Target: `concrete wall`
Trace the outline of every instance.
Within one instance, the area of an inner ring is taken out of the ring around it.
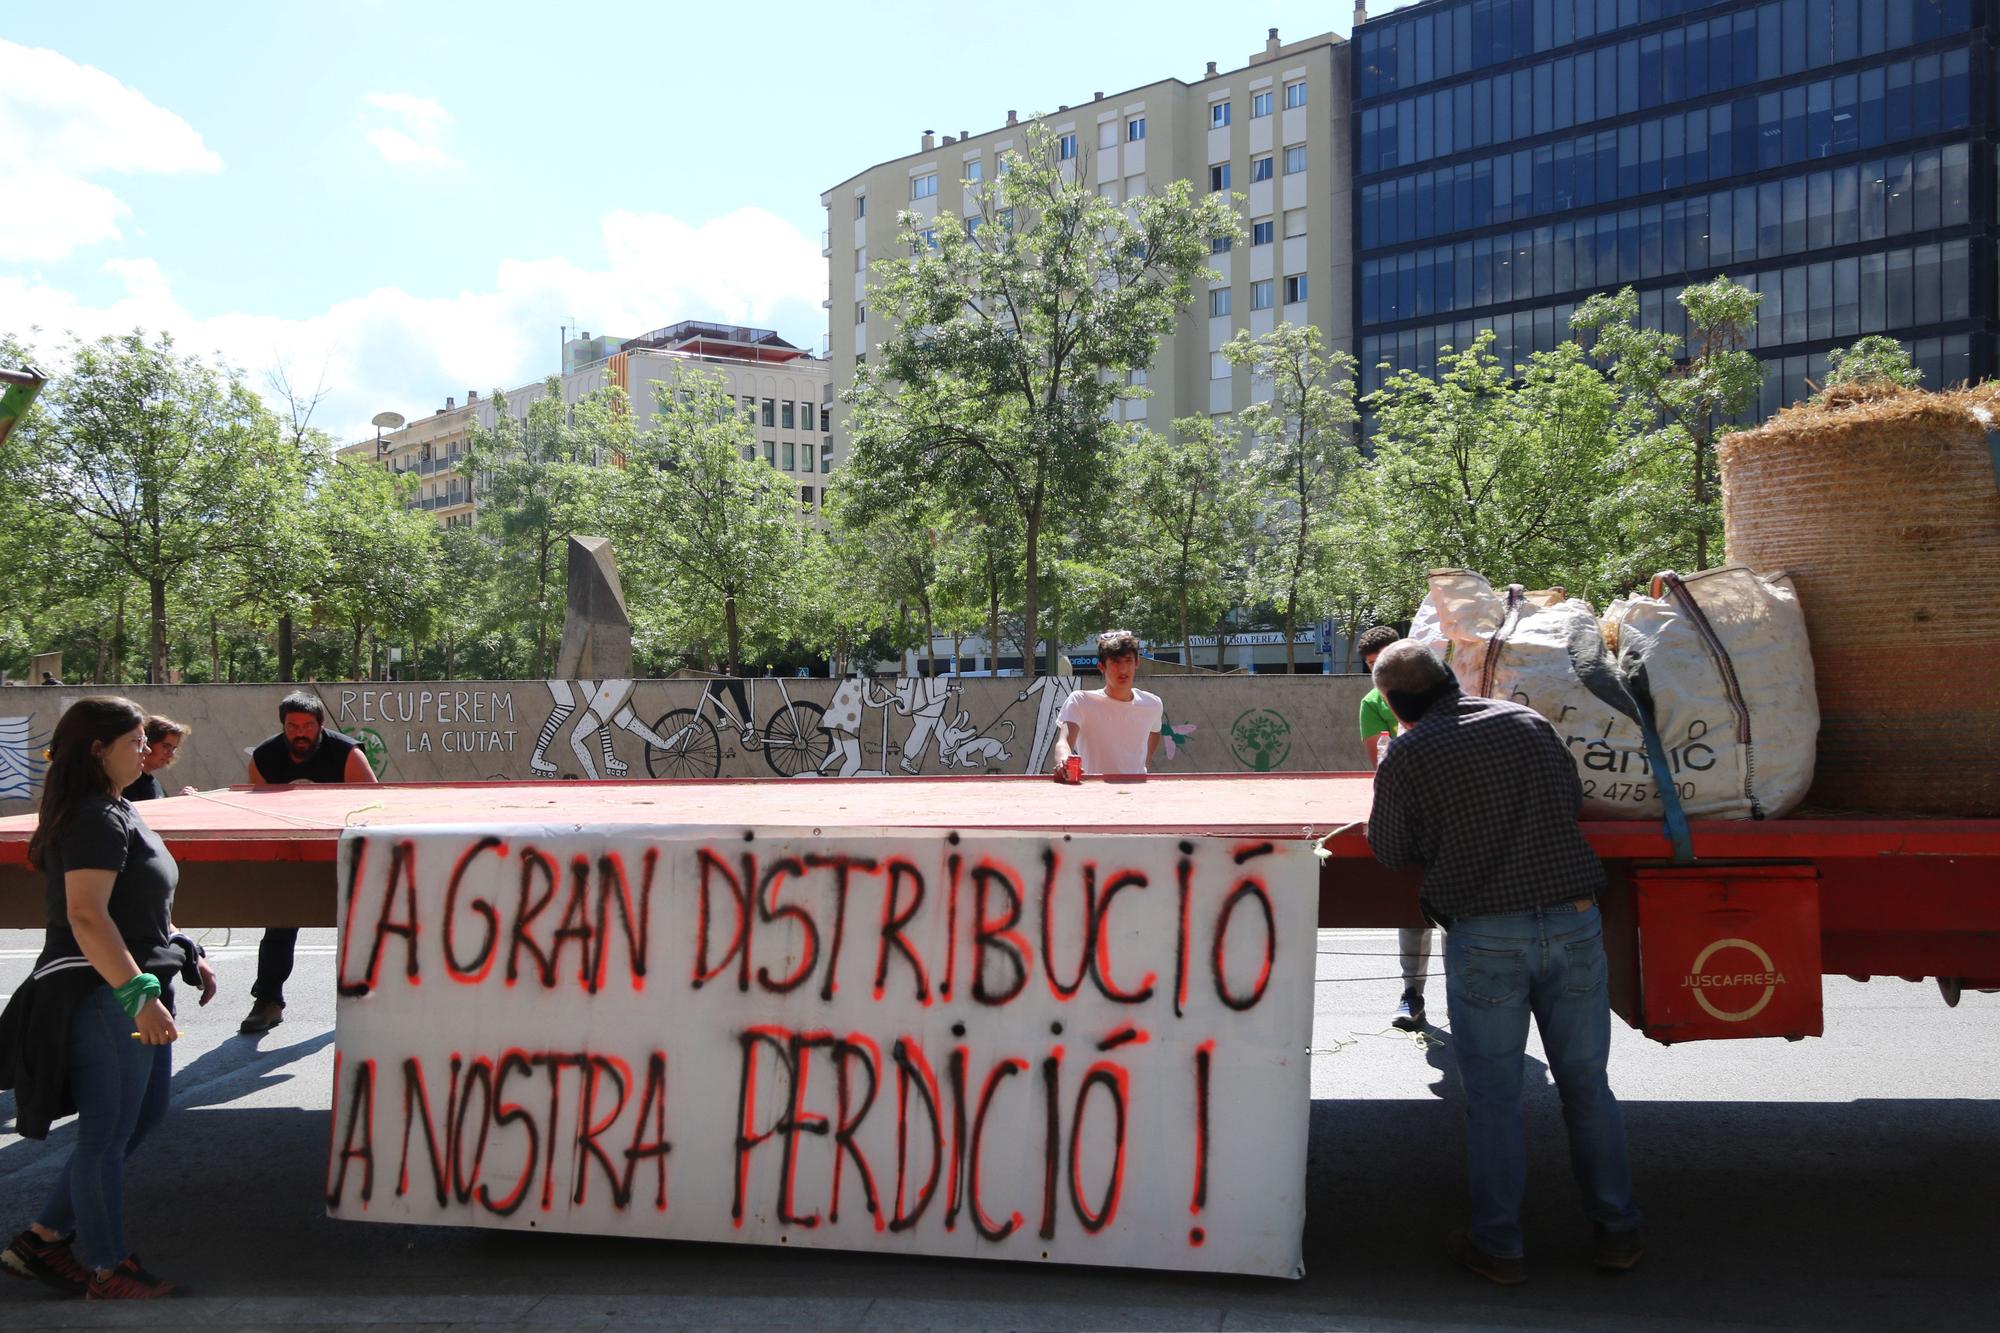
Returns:
[[[731,682],[668,680],[338,683],[316,686],[334,727],[363,741],[380,775],[389,781],[922,774],[1046,771],[1060,705],[1076,678],[846,681],[766,678],[739,682],[755,728],[747,744]],[[1157,772],[1352,771],[1369,767],[1355,726],[1365,676],[1150,678],[1141,684],[1162,696],[1175,754],[1160,753]],[[171,792],[186,784],[205,789],[243,783],[248,749],[278,730],[277,706],[288,686],[198,686],[128,687],[139,707],[173,717],[194,729],[161,781]],[[0,691],[0,815],[27,812],[38,795],[43,751],[60,713],[87,688],[25,687]]]

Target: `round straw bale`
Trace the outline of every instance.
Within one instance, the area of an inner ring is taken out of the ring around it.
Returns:
[[[1728,434],[1719,443],[1728,560],[1764,571],[1790,573],[1808,624],[1822,723],[1811,807],[1879,813],[2000,817],[2000,481],[1986,431],[2000,427],[2000,385],[1934,393],[1875,384],[1837,386],[1819,401],[1790,407],[1757,429]]]

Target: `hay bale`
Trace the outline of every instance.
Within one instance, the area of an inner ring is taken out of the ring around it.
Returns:
[[[1789,407],[1758,429],[1726,435],[1718,445],[1729,561],[1791,574],[1807,621],[1821,707],[1818,765],[1809,805],[1862,812],[2000,817],[2000,542],[2000,482],[1987,442],[1987,424],[2000,425],[2000,385],[1935,393],[1872,384],[1838,386],[1817,402]]]

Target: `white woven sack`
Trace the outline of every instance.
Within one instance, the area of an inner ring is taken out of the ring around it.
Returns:
[[[1690,578],[1676,591],[1617,602],[1603,625],[1587,601],[1497,589],[1472,571],[1433,571],[1429,593],[1462,689],[1531,706],[1551,723],[1577,763],[1588,817],[1659,818],[1663,810],[1641,724],[1641,700],[1649,697],[1680,801],[1689,817],[1748,818],[1782,814],[1797,804],[1809,783],[1817,723],[1803,623],[1789,584],[1732,568]],[[1682,607],[1690,602],[1707,622],[1707,632]],[[1617,652],[1607,647],[1605,629],[1615,626]],[[1733,691],[1724,665],[1735,667]],[[1740,720],[1734,696],[1746,703]]]

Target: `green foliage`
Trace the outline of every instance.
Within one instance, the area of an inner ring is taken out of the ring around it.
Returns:
[[[647,599],[666,604],[652,613],[665,616],[683,642],[722,644],[724,663],[732,673],[742,670],[748,649],[761,654],[785,647],[808,620],[823,558],[791,481],[755,457],[755,439],[721,377],[692,371],[679,377],[675,392],[661,386],[655,426],[632,444],[627,465],[611,481],[609,504],[626,567]]]
[[[70,346],[67,367],[44,391],[30,418],[8,446],[19,505],[35,512],[25,537],[38,553],[55,603],[128,590],[143,597],[149,624],[148,674],[164,681],[168,664],[168,599],[214,566],[253,551],[285,516],[280,500],[295,463],[280,441],[275,419],[237,378],[178,352],[165,334],[153,343],[138,332]]]
[[[1644,566],[1704,569],[1721,553],[1720,484],[1713,444],[1725,421],[1755,404],[1762,384],[1762,366],[1746,347],[1761,296],[1723,277],[1686,287],[1681,295],[1690,335],[1685,349],[1677,336],[1639,326],[1637,297],[1631,288],[1590,298],[1572,317],[1572,327],[1594,337],[1593,355],[1606,365],[1630,417],[1634,447],[1621,462],[1634,487],[1632,510],[1637,522],[1624,536]]]
[[[1231,608],[1228,579],[1232,570],[1244,566],[1243,544],[1254,524],[1255,510],[1244,469],[1231,456],[1232,440],[1211,418],[1195,416],[1174,421],[1172,437],[1148,431],[1136,432],[1121,448],[1114,468],[1120,487],[1115,509],[1113,558],[1137,612],[1126,627],[1155,640],[1178,639],[1184,664],[1192,661],[1192,631],[1216,624]]]
[[[1824,389],[1846,384],[1889,384],[1913,389],[1919,386],[1921,374],[1900,342],[1885,335],[1866,335],[1846,349],[1835,348],[1828,352],[1829,371]]]
[[[937,487],[948,497],[974,495],[1005,506],[1004,525],[1019,532],[1025,637],[1031,652],[1040,636],[1045,564],[1058,553],[1064,524],[1101,509],[1113,487],[1110,459],[1119,435],[1109,409],[1130,392],[1126,371],[1149,364],[1157,343],[1192,299],[1194,279],[1205,273],[1211,240],[1240,231],[1226,197],[1196,197],[1185,180],[1121,207],[1096,195],[1079,160],[1059,161],[1053,133],[1038,125],[1028,132],[1026,152],[1010,155],[996,179],[975,187],[973,215],[963,221],[946,209],[929,221],[907,213],[902,221],[910,258],[876,263],[868,304],[890,332],[847,390],[853,445],[848,466],[868,487],[863,506],[896,510],[895,492]]]
[[[1295,667],[1295,631],[1301,622],[1334,597],[1340,550],[1336,511],[1361,459],[1355,443],[1355,361],[1347,352],[1329,352],[1317,327],[1283,324],[1261,337],[1240,331],[1221,351],[1230,364],[1248,368],[1256,385],[1270,393],[1236,415],[1251,445],[1245,471],[1262,502],[1251,568],[1252,601],[1274,605],[1285,637],[1287,671]]]
[[[622,391],[604,388],[573,405],[564,404],[561,378],[552,375],[521,417],[512,416],[503,393],[493,393],[494,427],[475,426],[458,471],[480,489],[477,530],[493,544],[494,601],[489,623],[496,629],[518,631],[533,643],[530,675],[544,678],[553,668],[554,639],[559,635],[566,602],[567,542],[572,535],[598,535],[610,480],[607,464],[631,451],[632,424]]]
[[[1619,444],[1620,403],[1616,391],[1571,342],[1534,356],[1517,379],[1492,356],[1493,331],[1482,330],[1468,349],[1442,350],[1436,382],[1411,369],[1395,374],[1368,402],[1378,419],[1356,541],[1365,553],[1356,581],[1383,620],[1399,619],[1414,607],[1430,568],[1468,568],[1536,586],[1561,586],[1577,594],[1601,593],[1606,586],[1603,543],[1615,524],[1620,482],[1609,466]]]

